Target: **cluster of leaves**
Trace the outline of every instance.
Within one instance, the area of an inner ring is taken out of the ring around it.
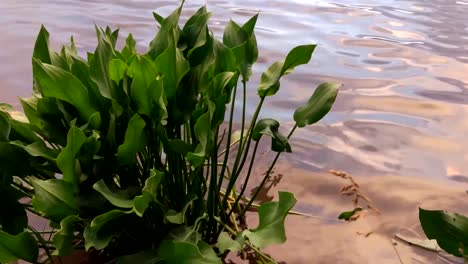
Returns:
[[[299,46],[291,50],[284,61],[273,63],[262,75],[258,89],[259,103],[249,123],[245,119],[246,85],[258,53],[254,31],[257,15],[241,26],[232,21],[227,24],[222,41],[214,38],[207,25],[210,14],[203,6],[180,29],[179,22],[182,6],[165,18],[153,14],[160,27],[146,54],[138,54],[132,34],[128,36],[122,50],[115,49],[119,31],[96,28],[98,41],[96,50],[84,59],[79,56],[73,41],[58,52],[52,51],[48,44],[48,32],[42,26],[35,45],[33,57],[34,86],[32,98],[21,99],[25,118],[19,118],[4,106],[0,112],[0,195],[3,207],[0,213],[0,263],[20,259],[37,262],[39,244],[51,255],[65,256],[78,249],[105,251],[122,263],[138,259],[146,263],[220,263],[227,251],[241,251],[247,248],[258,251],[267,246],[285,241],[284,219],[296,201],[292,193],[279,192],[279,201],[262,204],[258,210],[260,226],[249,231],[238,224],[258,193],[248,199],[244,194],[254,163],[258,144],[263,136],[271,137],[271,149],[277,153],[261,185],[265,183],[280,153],[292,151],[288,140],[296,128],[315,123],[328,113],[337,95],[338,84],[321,84],[306,104],[298,108],[294,114],[295,125],[287,137],[279,131],[279,122],[270,118],[257,120],[264,100],[279,91],[281,77],[291,72],[297,66],[309,62],[315,45]],[[50,220],[52,241],[45,241],[43,235],[28,224],[26,210]],[[235,101],[238,96],[238,82],[242,87],[243,106],[239,139],[232,139]],[[242,191],[236,191],[240,174],[245,174]]]

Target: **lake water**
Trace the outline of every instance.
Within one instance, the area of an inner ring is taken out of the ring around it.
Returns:
[[[241,23],[260,12],[256,33],[259,44],[259,57],[250,88],[249,111],[256,105],[255,86],[262,71],[272,63],[283,58],[293,46],[311,43],[319,44],[310,64],[296,69],[295,73],[286,77],[277,96],[268,100],[262,116],[275,118],[285,122],[282,126],[291,126],[292,113],[296,107],[306,101],[317,85],[325,80],[344,84],[332,112],[317,125],[296,131],[293,141],[293,154],[285,155],[288,166],[302,169],[301,177],[283,181],[287,189],[299,189],[298,196],[303,202],[316,206],[321,197],[309,196],[318,193],[329,195],[335,188],[325,181],[308,183],[304,171],[311,173],[335,169],[344,170],[371,181],[370,190],[383,207],[393,213],[393,217],[401,220],[403,215],[411,214],[416,222],[418,201],[426,199],[434,201],[433,193],[445,193],[438,187],[418,182],[404,185],[403,178],[423,177],[424,181],[444,182],[447,186],[461,183],[464,188],[468,180],[468,0],[337,0],[333,1],[311,0],[233,0],[199,1],[187,0],[183,14],[183,21],[205,2],[213,15],[210,25],[216,36],[221,36],[224,26],[230,18]],[[1,0],[0,8],[0,100],[19,107],[16,97],[29,97],[31,89],[31,56],[35,38],[42,23],[49,29],[53,46],[57,49],[73,35],[81,53],[94,49],[95,43],[94,24],[121,28],[121,36],[133,33],[142,52],[154,35],[156,24],[150,13],[155,10],[165,16],[178,5],[176,1],[122,0]],[[324,258],[326,263],[341,252],[346,256],[349,244],[333,244]],[[400,193],[383,199],[388,186],[397,186],[398,181],[408,189],[400,189]],[[449,203],[448,196],[434,205],[452,207],[456,198]],[[407,205],[404,210],[394,211],[396,204]],[[312,228],[308,232],[319,237],[321,232]],[[322,235],[324,240],[313,240],[319,244],[328,240],[328,234]],[[297,238],[295,243],[310,243]],[[426,189],[425,197],[418,191]],[[394,257],[387,263],[397,263]],[[379,261],[384,254],[377,253]],[[363,261],[355,263],[376,263]]]

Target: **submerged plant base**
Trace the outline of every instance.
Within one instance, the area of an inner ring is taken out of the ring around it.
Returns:
[[[20,119],[6,110],[0,111],[0,194],[10,213],[0,217],[0,263],[22,259],[36,263],[40,246],[48,257],[70,255],[77,249],[86,251],[113,262],[166,263],[221,263],[227,252],[238,252],[242,255],[251,252],[272,262],[262,250],[268,246],[286,242],[284,219],[297,201],[291,192],[279,192],[277,201],[269,201],[258,206],[259,226],[250,229],[244,225],[245,214],[270,178],[271,173],[281,153],[293,151],[288,141],[296,129],[317,122],[330,111],[340,86],[333,84],[320,84],[309,100],[294,112],[295,125],[287,135],[282,134],[279,122],[270,118],[258,119],[263,103],[279,90],[282,77],[311,59],[315,45],[304,45],[293,48],[283,61],[275,62],[263,73],[258,88],[258,104],[251,120],[246,120],[247,83],[251,75],[251,67],[258,55],[254,30],[257,14],[241,26],[232,21],[227,24],[222,41],[215,39],[208,27],[209,12],[203,6],[180,28],[179,23],[182,5],[166,18],[153,14],[160,28],[145,54],[139,54],[135,48],[136,43],[130,33],[122,50],[115,50],[119,30],[96,28],[98,44],[94,53],[88,53],[86,59],[79,57],[73,40],[58,53],[48,47],[48,32],[42,27],[36,41],[32,62],[34,79],[33,97],[21,99],[25,117]],[[262,137],[271,138],[271,148],[275,155],[257,190],[249,197],[245,194],[256,160],[258,145]],[[50,220],[51,231],[38,231],[29,225],[26,210]],[[242,115],[234,117],[235,100],[242,97]],[[241,120],[239,136],[234,139],[233,122],[237,117]]]

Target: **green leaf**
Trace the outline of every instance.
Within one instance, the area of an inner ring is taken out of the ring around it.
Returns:
[[[74,76],[70,73],[50,64],[45,64],[36,59],[33,59],[33,71],[34,77],[38,85],[40,86],[43,96],[56,98],[67,102],[71,104],[80,112],[80,116],[85,120],[88,120],[91,115],[96,112],[90,101],[86,87]]]
[[[7,263],[15,261],[20,259],[35,263],[38,257],[39,250],[36,241],[32,235],[28,232],[24,232],[18,235],[14,236],[4,232],[0,229],[0,263]]]
[[[218,248],[221,254],[225,252],[227,250],[234,252],[237,252],[241,250],[242,249],[242,245],[237,241],[231,238],[231,236],[226,232],[221,232],[218,238],[217,245]]]
[[[4,176],[1,174],[12,176],[10,175],[21,176],[26,176],[30,174],[32,170],[28,163],[29,157],[28,153],[24,149],[24,148],[15,144],[4,142],[0,142],[0,176]]]
[[[131,96],[135,103],[136,104],[138,113],[144,114],[151,117],[153,106],[153,102],[156,101],[156,97],[158,94],[157,88],[161,89],[163,87],[152,86],[153,81],[163,82],[158,75],[154,63],[145,56],[136,56],[129,68],[128,74],[133,78],[130,91]],[[161,92],[159,90],[159,95]]]
[[[166,220],[171,223],[176,224],[184,224],[186,220],[186,212],[189,207],[193,202],[193,201],[197,199],[197,196],[193,194],[188,194],[190,195],[188,199],[188,201],[180,212],[176,212],[175,210],[169,209],[165,215],[165,220]]]
[[[115,209],[104,214],[98,216],[93,219],[90,224],[85,227],[83,235],[85,240],[85,249],[88,251],[93,246],[96,250],[100,250],[106,247],[120,228],[113,226],[114,221],[125,215],[132,213],[132,211],[123,211]]]
[[[116,84],[120,84],[118,83],[124,78],[126,71],[128,67],[126,63],[123,61],[119,59],[114,59],[110,61],[109,67],[109,71],[110,79],[116,82]]]
[[[194,128],[195,136],[199,142],[194,152],[190,152],[187,154],[187,158],[194,168],[198,167],[202,165],[205,159],[208,146],[212,140],[213,132],[211,129],[211,122],[215,108],[214,104],[208,100],[208,107],[207,111],[198,118],[195,124]]]
[[[168,35],[170,40],[168,48],[160,55],[156,58],[154,62],[157,69],[160,75],[164,76],[164,90],[165,94],[168,99],[174,97],[176,94],[177,88],[180,82],[186,73],[190,70],[190,66],[188,61],[184,57],[182,53],[176,46],[175,33]]]
[[[216,256],[215,252],[211,248],[211,251],[206,250],[203,255],[198,245],[188,242],[180,242],[167,240],[162,243],[159,250],[160,257],[165,260],[165,263],[170,264],[222,264],[221,260]],[[210,248],[207,244],[200,240],[198,244],[206,246]]]
[[[333,104],[336,98],[340,85],[336,84],[328,83],[321,83],[316,89],[306,104],[297,108],[294,113],[294,119],[298,127],[303,127],[307,125],[313,124],[317,122],[321,119],[330,111]]]
[[[280,244],[286,242],[286,237],[284,223],[285,218],[296,202],[297,201],[292,193],[286,192],[279,192],[279,202],[268,202],[261,205],[258,209],[259,219],[259,223],[258,227],[252,230],[246,230],[243,232],[243,236],[247,237],[253,245],[261,249],[273,244]]]
[[[9,119],[6,114],[0,111],[0,142],[5,142],[9,141],[9,135],[11,130],[11,126],[9,120]]]
[[[44,25],[41,25],[41,28],[36,40],[33,53],[33,58],[35,58],[45,63],[49,64],[53,63],[51,61],[49,47],[49,34]]]
[[[153,12],[153,16],[156,21],[161,25],[164,21],[164,18],[155,12]]]
[[[363,210],[361,209],[363,208],[358,207],[351,211],[346,211],[341,213],[338,217],[338,219],[348,221],[357,213]]]
[[[123,144],[118,147],[117,158],[118,163],[122,166],[133,164],[136,160],[136,156],[137,152],[141,151],[145,146],[146,138],[144,129],[147,123],[141,118],[139,114],[135,114],[129,121],[127,129],[125,134],[125,138]]]
[[[228,23],[226,27],[223,36],[223,42],[226,46],[230,48],[235,55],[238,66],[239,71],[244,81],[248,81],[251,75],[251,67],[253,63],[257,60],[258,54],[258,50],[255,36],[254,31],[255,26],[258,16],[258,14],[251,18],[241,27],[232,20]]]
[[[438,210],[434,211],[426,210],[419,208],[419,219],[424,232],[429,239],[436,239],[440,247],[447,252],[455,256],[468,256],[468,233],[468,217],[458,214],[450,212]]]
[[[259,141],[262,135],[269,135],[272,139],[272,150],[278,152],[291,152],[291,147],[289,143],[287,138],[279,132],[279,128],[280,124],[279,122],[273,119],[268,118],[266,119],[262,119],[258,121],[252,133],[252,139],[255,141]]]
[[[157,192],[160,185],[161,181],[164,176],[164,173],[153,169],[151,171],[151,176],[145,181],[145,185],[142,191],[142,195],[135,197],[133,203],[133,210],[138,216],[142,217],[150,203],[157,202]]]
[[[60,150],[55,149],[51,149],[45,145],[46,144],[42,141],[38,141],[24,147],[24,148],[31,156],[38,157],[42,157],[47,159],[51,161],[55,161],[60,152]]]
[[[44,180],[33,179],[32,183],[35,193],[32,200],[32,204],[35,210],[53,221],[58,223],[67,216],[78,214],[78,209],[74,193],[73,185],[62,180],[54,179],[43,181]]]
[[[57,165],[62,172],[63,176],[63,180],[72,184],[76,187],[80,180],[80,175],[78,174],[76,169],[78,161],[76,158],[82,146],[86,141],[87,139],[83,131],[78,128],[73,126],[70,129],[67,136],[67,144],[60,153],[57,158]]]
[[[294,68],[300,65],[308,63],[310,59],[315,48],[315,45],[302,45],[294,48],[289,52],[285,60],[273,63],[262,75],[260,84],[257,89],[259,97],[271,96],[275,94],[279,90],[281,77],[292,72]]]
[[[282,70],[281,71],[281,75],[290,73],[296,67],[303,64],[307,64],[310,60],[312,56],[312,54],[315,49],[316,45],[302,45],[294,48],[289,52],[283,64]]]
[[[79,217],[75,215],[70,215],[62,220],[60,223],[60,228],[55,234],[53,238],[53,242],[56,248],[54,255],[62,256],[66,256],[72,253],[74,248],[72,243],[75,238],[74,231],[75,233],[75,224],[79,219]]]
[[[121,52],[122,56],[128,61],[129,58],[133,55],[137,53],[136,48],[136,42],[134,39],[132,34],[130,33],[127,38],[126,41],[125,45]]]
[[[112,204],[118,207],[123,208],[132,208],[133,206],[133,199],[129,199],[129,197],[125,195],[121,192],[115,191],[110,190],[103,179],[101,179],[93,185],[93,189],[94,189],[100,193]]]
[[[90,74],[91,78],[96,84],[102,96],[106,97],[110,99],[112,98],[116,99],[118,94],[114,86],[111,81],[109,68],[110,62],[115,56],[112,37],[105,33],[103,30],[96,27],[96,31],[98,39],[98,45],[95,51],[93,56],[88,60],[90,65]]]
[[[155,37],[150,43],[148,54],[152,59],[155,59],[169,47],[173,43],[177,43],[179,38],[180,32],[178,25],[179,20],[182,8],[182,4],[180,7],[175,10],[166,18],[161,22],[159,16],[154,18],[161,24],[161,26],[158,32]]]

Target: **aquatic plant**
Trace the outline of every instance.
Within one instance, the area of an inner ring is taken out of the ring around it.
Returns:
[[[203,6],[179,28],[180,6],[166,18],[154,13],[159,29],[145,54],[138,54],[132,34],[128,36],[122,50],[115,49],[119,31],[96,28],[98,43],[94,53],[88,53],[86,60],[80,57],[73,41],[58,52],[49,49],[47,30],[42,26],[36,41],[32,60],[34,81],[32,97],[21,99],[24,115],[13,114],[4,104],[0,113],[0,195],[3,207],[0,214],[0,263],[21,259],[37,263],[39,247],[49,256],[65,256],[76,250],[99,251],[101,256],[109,256],[107,261],[150,263],[220,263],[229,251],[240,252],[251,249],[263,258],[269,258],[260,251],[267,246],[286,241],[284,219],[297,200],[291,192],[280,192],[278,201],[264,203],[258,207],[259,226],[250,230],[242,224],[246,213],[267,180],[281,153],[293,151],[288,141],[296,129],[315,123],[330,111],[338,91],[338,85],[325,83],[318,86],[308,101],[294,112],[295,125],[286,136],[281,132],[280,123],[270,118],[258,120],[263,103],[280,89],[280,79],[311,59],[315,45],[304,45],[293,48],[283,61],[274,62],[262,75],[257,89],[259,100],[252,118],[247,122],[246,111],[247,83],[258,54],[254,29],[258,14],[242,25],[230,21],[225,28],[222,42],[214,37],[207,24],[211,14]],[[256,193],[248,198],[245,193],[256,160],[257,148],[262,137],[271,137],[271,149],[276,153]],[[27,211],[50,220],[51,230],[39,231],[29,224]],[[237,98],[243,99],[238,138],[234,137],[235,108]]]

